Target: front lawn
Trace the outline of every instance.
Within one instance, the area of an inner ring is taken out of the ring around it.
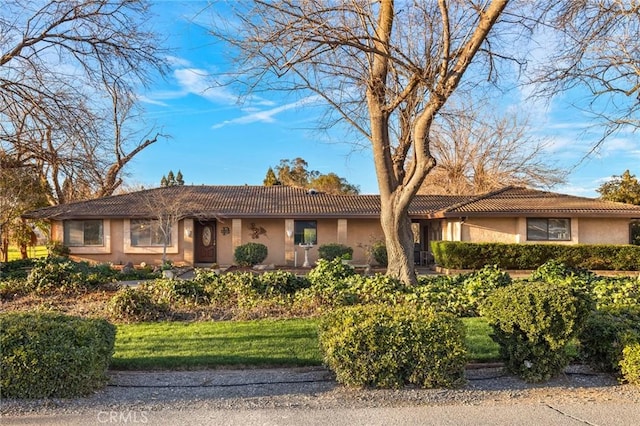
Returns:
[[[287,319],[278,320],[183,322],[138,323],[118,325],[114,355],[111,367],[115,369],[186,369],[227,366],[257,366],[261,367],[276,366],[300,366],[319,365],[323,362],[318,348],[317,319]],[[490,328],[482,318],[464,318],[467,329],[467,343],[470,361],[492,361],[498,359],[498,346],[489,337]]]
[[[43,245],[31,247],[30,246],[27,250],[28,257],[32,259],[47,257],[48,253],[47,246]],[[21,259],[21,255],[19,249],[15,247],[10,246],[8,250],[8,261],[11,261]]]

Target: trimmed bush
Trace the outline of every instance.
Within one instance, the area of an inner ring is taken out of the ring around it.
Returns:
[[[579,337],[580,345],[580,355],[582,359],[596,369],[607,372],[619,372],[623,348],[628,344],[640,341],[640,307],[636,306],[622,309],[605,309],[591,312]]]
[[[377,242],[372,245],[371,250],[371,254],[373,258],[379,265],[384,267],[388,266],[388,257],[387,253],[386,246],[383,242]]]
[[[508,370],[529,382],[538,382],[547,380],[563,371],[570,361],[567,351],[567,345],[580,331],[590,310],[591,302],[585,293],[576,290],[566,285],[562,285],[538,282],[518,282],[506,287],[497,289],[487,297],[481,307],[481,312],[493,329],[492,339],[500,345],[501,356],[505,359]]]
[[[85,395],[103,387],[108,381],[106,373],[114,348],[116,330],[113,325],[102,319],[86,319],[50,313],[9,313],[0,315],[1,343],[2,350],[1,361],[2,373],[0,391],[2,397],[29,398],[74,397]]]
[[[535,269],[551,259],[555,259],[569,266],[593,270],[640,270],[640,246],[624,245],[600,245],[578,244],[574,245],[552,244],[515,244],[493,243],[477,243],[442,241],[433,241],[431,245],[436,263],[441,267],[453,269],[479,269],[488,264],[494,264],[503,269]]]
[[[322,318],[319,328],[320,345],[326,365],[334,371],[339,382],[348,385],[387,388],[397,388],[407,384],[415,384],[422,387],[455,387],[464,383],[464,369],[466,362],[463,325],[459,319],[449,315],[407,306],[366,305],[338,309]]]
[[[622,358],[620,365],[621,372],[625,381],[632,384],[640,385],[640,343],[633,343],[635,344],[628,345],[623,349]]]
[[[125,322],[152,321],[162,317],[166,311],[166,307],[155,303],[150,295],[142,289],[138,289],[127,287],[118,291],[109,301],[107,305],[107,311],[110,317],[114,320]]]
[[[240,266],[253,266],[262,262],[265,260],[268,254],[268,249],[264,244],[258,243],[248,243],[236,247],[234,254],[234,259],[236,263]]]
[[[322,245],[318,248],[318,256],[320,259],[331,260],[338,258],[343,258],[344,255],[348,255],[350,259],[353,254],[353,248],[347,246],[342,244],[334,243],[330,243]]]

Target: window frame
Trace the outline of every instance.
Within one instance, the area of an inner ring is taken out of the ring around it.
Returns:
[[[316,238],[312,238],[311,245],[318,245],[317,227],[317,220],[294,220],[294,244],[298,245],[303,244],[309,244],[309,239],[305,237],[305,230],[314,230],[313,236]],[[313,225],[310,227],[305,227],[308,225]]]
[[[542,218],[535,217],[526,219],[526,231],[527,241],[572,241],[571,224],[571,218]],[[550,232],[552,221],[565,221],[566,225],[565,227],[566,231],[562,233],[567,235],[563,238],[553,238],[552,236],[556,234],[560,234],[560,232]],[[537,237],[534,234],[531,223],[532,221],[544,222],[545,224],[544,230],[541,229],[536,232],[544,233],[544,236]]]
[[[144,247],[164,247],[164,235],[160,228],[160,222],[156,219],[130,219],[129,224],[129,238],[131,243],[131,247],[137,248]],[[148,235],[143,236],[150,238],[146,241],[140,244],[140,236],[134,239],[134,232],[139,231],[141,225],[144,229],[144,225],[148,226]],[[173,224],[170,224],[168,240],[166,245],[171,247],[172,243]],[[160,238],[154,243],[154,236]]]
[[[66,220],[63,223],[63,242],[65,246],[72,248],[83,247],[87,247],[91,248],[96,247],[105,247],[105,227],[104,220],[100,219],[84,219],[80,220],[76,219]],[[97,224],[98,226],[97,243],[87,243],[87,233],[91,232],[91,228],[86,225]],[[80,243],[72,241],[71,226],[81,224],[82,228],[81,232],[79,228],[75,229],[76,232],[80,231],[82,235],[82,240]]]

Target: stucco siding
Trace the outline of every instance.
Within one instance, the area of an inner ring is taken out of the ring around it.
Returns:
[[[580,218],[579,225],[579,243],[586,244],[628,244],[630,239],[629,232],[629,227],[630,221],[626,219],[587,218]]]
[[[468,218],[462,225],[462,241],[470,242],[513,243],[517,242],[518,236],[518,222],[517,218]]]

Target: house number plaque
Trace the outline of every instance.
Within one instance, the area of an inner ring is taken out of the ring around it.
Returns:
[[[207,247],[211,245],[212,240],[212,236],[211,227],[207,226],[208,227],[203,228],[202,235],[202,241],[204,246]]]

